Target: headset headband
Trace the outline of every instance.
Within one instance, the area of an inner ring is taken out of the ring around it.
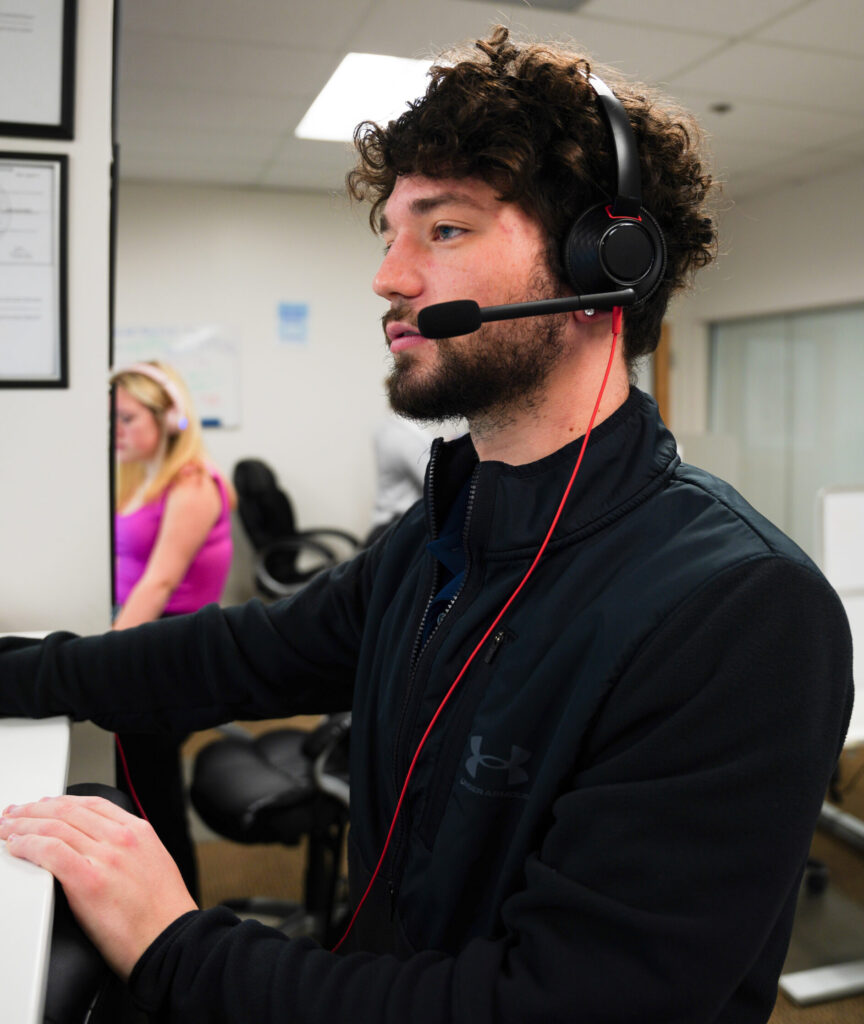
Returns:
[[[170,432],[177,433],[187,428],[189,422],[185,411],[183,399],[174,381],[164,371],[149,363],[137,362],[128,366],[113,371],[112,378],[122,374],[133,373],[145,376],[152,380],[160,386],[169,398],[171,405],[165,415],[165,422]]]
[[[594,90],[598,100],[598,105],[607,123],[615,148],[617,172],[617,194],[612,206],[612,217],[639,217],[642,204],[641,197],[641,176],[637,145],[630,119],[622,103],[604,81],[592,73],[585,76]]]

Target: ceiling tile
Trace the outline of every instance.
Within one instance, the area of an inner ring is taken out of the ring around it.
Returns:
[[[725,197],[734,201],[760,193],[765,193],[794,185],[799,185],[860,164],[861,159],[834,151],[814,151],[797,155],[794,160],[776,160],[761,167],[736,173],[724,190]]]
[[[455,43],[484,37],[496,21],[508,24],[516,37],[571,39],[575,48],[583,49],[600,62],[616,66],[632,77],[656,81],[689,64],[714,52],[718,44],[717,38],[709,35],[677,30],[663,30],[597,20],[577,14],[564,14],[511,5],[500,8],[497,18],[491,17],[488,4],[461,0],[444,0],[436,4],[420,4],[412,14],[410,32],[404,26],[404,3],[400,0],[381,0],[349,43],[353,50],[432,58]]]
[[[715,0],[645,0],[590,0],[580,11],[586,17],[611,18],[645,26],[662,27],[678,30],[690,30],[727,36],[737,36],[745,34],[781,13],[800,5],[800,0],[726,0],[720,3]]]
[[[297,189],[314,191],[345,192],[345,171],[328,170],[308,165],[303,166],[274,164],[262,172],[259,182],[263,187]]]
[[[798,151],[790,147],[779,147],[775,144],[729,139],[721,142],[717,140],[712,149],[714,160],[715,176],[723,180],[740,173],[781,162],[785,164],[796,159]]]
[[[860,158],[840,150],[833,149],[816,149],[798,154],[788,172],[794,180],[805,181],[841,170],[861,163]]]
[[[835,148],[839,151],[858,155],[864,157],[864,131],[849,137],[838,143]]]
[[[864,57],[864,3],[860,0],[812,0],[809,4],[791,12],[787,15],[756,34],[755,39],[796,45],[805,48],[811,48]]]
[[[323,141],[297,138],[292,135],[284,138],[273,151],[272,155],[274,160],[285,163],[293,163],[299,166],[316,166],[338,170],[344,174],[353,162],[355,154],[353,144],[345,142]]]
[[[304,100],[266,96],[253,96],[229,93],[219,94],[205,90],[188,90],[135,86],[124,90],[118,101],[118,119],[121,143],[126,132],[136,127],[153,127],[219,130],[232,133],[257,132],[269,133],[275,138],[293,130],[305,111],[306,104]]]
[[[864,79],[864,62],[837,55],[832,56],[778,45],[739,43],[698,64],[688,71],[671,76],[671,88],[691,89],[727,97],[771,100],[793,106],[799,104],[804,108],[861,114],[862,108],[862,83]]]
[[[738,174],[729,182],[725,185],[723,196],[724,203],[737,203],[771,190],[775,190],[784,183],[774,171],[762,169]],[[721,233],[723,229],[723,222],[721,218]]]
[[[288,46],[298,49],[320,47],[323,40],[335,48],[341,48],[348,37],[365,16],[373,0],[323,0],[317,4],[301,3],[296,0],[174,0],[125,0],[121,9],[123,30],[128,32],[147,31],[161,34],[236,42],[261,42]]]
[[[819,174],[825,162],[864,159],[864,0],[590,0],[576,13],[539,10],[524,0],[492,3],[482,0],[324,0],[313,5],[289,0],[128,0],[122,4],[118,112],[122,177],[239,183],[272,187],[339,189],[351,157],[337,145],[294,139],[292,131],[347,49],[427,57],[460,40],[482,37],[495,22],[506,21],[519,36],[567,39],[634,77],[661,84],[693,111],[708,130],[718,162],[730,177],[729,194],[762,187],[765,174],[785,181],[789,175]],[[709,109],[716,101],[731,101],[733,110],[723,117]]]
[[[727,94],[704,93],[675,87],[673,91],[676,99],[695,115],[702,127],[715,139],[732,138],[757,142],[811,146],[837,143],[864,129],[864,109],[858,115],[809,110],[796,105],[787,105],[776,102],[729,98]],[[725,113],[717,113],[712,108],[716,103],[729,100],[732,109]]]
[[[161,88],[212,90],[219,93],[233,93],[310,96],[318,92],[339,62],[340,54],[327,51],[271,45],[154,35],[149,33],[131,33],[126,38],[120,64],[120,89],[130,86],[155,86]]]
[[[158,155],[169,160],[174,156],[185,159],[201,153],[210,163],[237,159],[247,163],[262,165],[269,161],[278,147],[271,134],[265,133],[232,133],[159,127],[155,128],[139,129],[134,136],[134,141],[127,143],[121,142],[121,160],[136,158],[144,154],[153,159]]]
[[[230,161],[213,162],[200,157],[197,159],[179,158],[175,156],[154,161],[142,155],[134,158],[124,159],[122,166],[122,175],[124,181],[165,181],[233,185],[248,185],[256,183],[261,173],[261,168],[258,163],[235,159]]]
[[[347,143],[327,142],[290,137],[283,140],[269,160],[262,180],[263,184],[281,185],[296,182],[304,187],[311,187],[317,174],[321,189],[343,189],[345,176],[354,164],[354,147]]]

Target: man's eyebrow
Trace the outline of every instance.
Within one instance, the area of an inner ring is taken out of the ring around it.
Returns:
[[[485,206],[468,193],[453,191],[447,191],[430,196],[418,197],[409,204],[409,212],[418,215],[427,213],[441,206],[451,204],[465,206],[479,210],[485,209]],[[386,213],[382,213],[379,219],[379,234],[389,230],[389,223],[386,217]]]

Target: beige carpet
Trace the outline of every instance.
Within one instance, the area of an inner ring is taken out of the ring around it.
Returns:
[[[198,842],[202,906],[210,907],[231,896],[249,895],[298,900],[301,894],[303,863],[303,851],[276,846],[248,846],[216,840]],[[830,872],[830,884],[864,908],[864,856],[832,836],[817,834],[813,841],[812,854],[827,864]],[[838,1000],[804,1008],[795,1006],[781,992],[769,1024],[860,1024],[864,1019],[864,996]],[[853,779],[857,770],[864,767],[864,746],[846,751],[841,762],[841,786]],[[860,781],[846,793],[840,807],[864,820],[864,771]],[[217,733],[198,733],[187,741],[185,752],[190,757],[205,743],[219,737]],[[256,732],[287,723],[271,723],[249,725]],[[317,719],[290,720],[291,725],[312,726]]]
[[[223,841],[204,841],[196,844],[199,865],[202,906],[211,907],[227,899],[250,896],[299,901],[301,897],[304,851],[299,849],[290,850],[280,845],[249,846]]]

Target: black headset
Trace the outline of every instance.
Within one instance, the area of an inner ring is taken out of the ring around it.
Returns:
[[[612,203],[594,205],[579,215],[567,234],[562,253],[563,266],[568,282],[577,294],[607,292],[630,288],[636,292],[636,304],[644,302],[659,286],[666,264],[666,247],[662,232],[656,220],[641,204],[641,179],[636,141],[629,117],[621,102],[601,79],[592,74],[585,76],[595,93],[613,141],[617,176],[617,195]]]
[[[641,179],[636,141],[628,115],[622,104],[602,80],[593,75],[585,75],[594,92],[613,141],[617,181],[617,195],[611,203],[599,203],[582,212],[567,233],[562,252],[563,273],[575,295],[480,308],[477,302],[466,299],[434,304],[418,311],[418,330],[427,338],[443,338],[476,332],[484,322],[573,311],[577,309],[608,309],[638,306],[650,297],[661,282],[666,265],[666,247],[662,232],[655,218],[641,206]]]

